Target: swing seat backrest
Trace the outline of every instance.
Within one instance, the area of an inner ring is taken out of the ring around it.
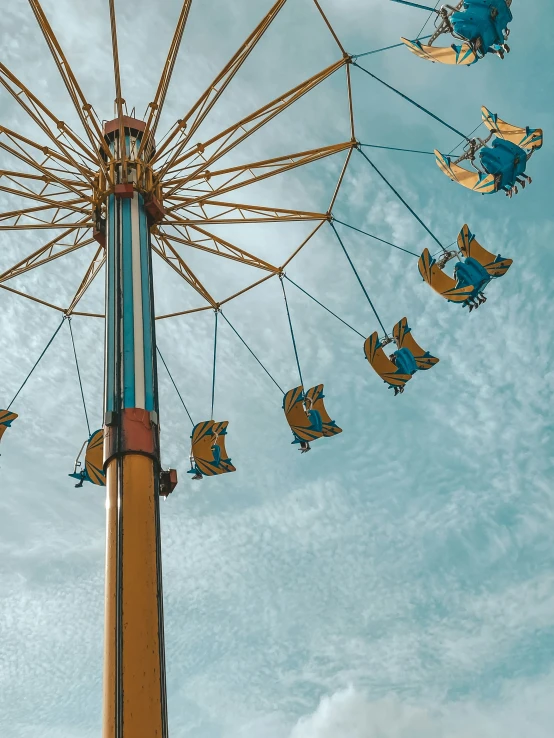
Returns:
[[[320,415],[322,423],[322,433],[324,437],[330,437],[338,434],[343,431],[329,415],[324,403],[323,383],[309,389],[306,393],[306,399],[310,400],[312,408]]]
[[[367,359],[374,370],[390,387],[403,386],[411,379],[411,375],[401,373],[392,361],[387,356],[378,337],[378,333],[374,332],[366,340],[364,344],[364,351]]]
[[[236,471],[235,467],[232,464],[226,449],[225,441],[227,434],[228,421],[215,422],[212,429],[213,433],[217,435],[217,444],[216,444],[220,451],[220,458],[219,467],[223,467],[225,471],[220,473],[226,473]]]
[[[406,317],[404,317],[393,327],[393,335],[399,349],[405,348],[409,350],[413,356],[419,370],[427,370],[439,362],[438,358],[433,356],[422,348],[414,339]]]
[[[1,440],[7,428],[11,426],[11,424],[14,420],[18,418],[18,415],[8,410],[0,410],[0,440]]]
[[[508,123],[499,118],[496,114],[491,113],[484,105],[481,109],[483,122],[488,129],[493,132],[500,138],[510,142],[523,149],[528,150],[537,150],[543,146],[543,130],[518,127]]]
[[[464,43],[460,45],[454,45],[447,47],[439,47],[423,44],[417,40],[411,40],[401,37],[401,41],[406,45],[409,50],[417,56],[423,59],[448,65],[457,65],[464,66],[474,64],[477,60],[477,56],[468,43]]]
[[[450,157],[442,155],[438,150],[435,150],[436,163],[443,173],[453,181],[471,190],[484,194],[490,194],[496,192],[498,189],[497,179],[494,174],[486,174],[467,169],[451,161]]]
[[[191,437],[191,454],[194,460],[195,465],[202,475],[207,476],[213,476],[229,472],[235,471],[226,452],[224,440],[228,421],[218,422],[211,420],[204,421],[194,426]],[[212,447],[217,429],[221,430],[221,435],[217,440],[217,444],[220,450],[220,460],[218,464]]]
[[[106,486],[106,477],[103,468],[104,462],[103,455],[104,429],[99,429],[92,434],[89,439],[85,456],[85,470],[89,481],[95,485],[102,486]]]
[[[508,270],[513,262],[511,259],[505,259],[498,255],[497,256],[483,248],[469,229],[466,223],[462,228],[458,236],[457,243],[459,249],[466,258],[473,258],[483,266],[491,277],[499,277],[504,275]]]
[[[418,268],[421,276],[426,283],[436,292],[446,299],[452,302],[464,303],[473,292],[474,288],[469,286],[458,288],[455,280],[438,267],[427,248],[425,248],[418,262]]]
[[[283,401],[283,408],[288,423],[293,433],[299,440],[308,442],[316,440],[324,435],[323,429],[318,431],[313,429],[311,421],[304,407],[304,391],[303,386],[299,386],[288,391],[285,395]]]

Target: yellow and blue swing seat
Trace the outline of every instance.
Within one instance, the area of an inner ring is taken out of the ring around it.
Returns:
[[[473,191],[483,194],[490,194],[502,190],[509,192],[514,188],[519,177],[525,174],[527,162],[533,152],[541,148],[543,143],[543,129],[534,129],[515,126],[504,121],[483,106],[481,110],[483,123],[495,135],[490,146],[482,146],[479,150],[480,165],[484,171],[477,171],[465,168],[454,162],[450,156],[441,154],[438,150],[435,150],[436,163],[443,173],[452,180]]]
[[[213,476],[236,471],[228,455],[225,444],[225,437],[227,433],[228,421],[217,422],[210,420],[196,424],[193,429],[191,437],[191,468],[188,473],[194,475],[199,474],[203,476]]]
[[[462,6],[449,15],[448,23],[443,24],[444,32],[450,32],[456,38],[462,41],[461,45],[453,44],[449,47],[436,47],[430,44],[424,45],[418,40],[401,39],[408,49],[421,58],[431,61],[451,65],[467,66],[473,64],[489,53],[498,51],[504,45],[509,25],[513,17],[506,0],[464,0]]]
[[[6,430],[11,426],[12,422],[18,418],[18,415],[8,410],[0,410],[0,440],[1,440]]]
[[[385,352],[383,344],[379,338],[377,332],[372,333],[366,340],[364,344],[364,352],[367,359],[374,370],[389,387],[403,390],[405,385],[417,371],[429,369],[439,362],[439,359],[423,349],[414,339],[405,316],[393,327],[393,337],[398,348],[392,355],[395,360],[395,364]]]
[[[464,259],[457,263],[454,268],[454,279],[445,273],[438,265],[427,248],[423,252],[418,263],[419,272],[423,279],[435,291],[450,302],[466,305],[484,291],[485,288],[492,279],[504,276],[514,261],[487,251],[481,246],[466,224],[462,227],[457,240],[458,248]]]
[[[103,450],[104,432],[102,428],[91,434],[87,444],[84,467],[81,471],[77,471],[77,463],[76,470],[68,476],[77,479],[81,482],[88,482],[98,486],[106,486],[106,477],[103,468]]]
[[[512,13],[505,0],[465,0],[461,9],[456,11],[449,17],[456,36],[470,43],[476,51],[478,57],[482,58],[487,54],[498,50],[503,46],[508,25],[513,19]]]
[[[343,431],[329,415],[324,405],[323,383],[311,388],[305,393],[302,385],[288,391],[283,398],[283,408],[288,423],[293,433],[294,439],[291,444],[309,443],[323,437],[332,437]],[[306,409],[307,404],[311,409]]]

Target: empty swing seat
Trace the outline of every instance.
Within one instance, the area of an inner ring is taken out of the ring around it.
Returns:
[[[438,363],[439,359],[420,347],[413,337],[406,318],[404,317],[393,327],[393,336],[397,349],[389,358],[386,354],[376,331],[365,341],[364,348],[366,357],[373,368],[390,388],[395,388],[395,395],[398,390],[403,391],[404,386],[418,370],[426,370]]]
[[[439,359],[423,349],[414,339],[406,317],[404,317],[393,327],[393,336],[399,349],[396,353],[396,363],[397,367],[406,373],[413,375],[416,371],[404,371],[404,367],[407,369],[412,367],[414,363],[417,370],[428,370],[439,362]],[[408,352],[413,363],[405,364],[405,352]]]
[[[406,383],[411,379],[411,373],[404,373],[400,368],[396,366],[386,354],[376,331],[366,339],[364,346],[364,352],[367,359],[374,370],[390,388],[394,387],[403,388]]]
[[[457,281],[444,272],[438,265],[427,248],[425,248],[418,262],[418,269],[423,280],[436,292],[450,302],[465,304],[468,299],[473,295],[474,289],[472,285],[460,286]]]
[[[305,398],[303,386],[299,386],[288,391],[283,398],[283,408],[287,420],[294,436],[293,444],[298,444],[302,442],[311,442],[324,436],[324,420],[321,411],[322,406],[326,418],[330,419],[325,410],[322,398],[320,401],[320,405],[315,407],[308,413],[305,407],[304,400]],[[324,385],[318,385],[322,388]]]
[[[228,455],[225,444],[225,437],[227,433],[228,421],[217,422],[209,419],[194,426],[191,437],[191,470],[187,473],[194,474],[199,474],[203,476],[213,476],[236,471]]]
[[[483,248],[465,224],[462,228],[457,239],[458,250],[465,259],[457,262],[454,268],[454,279],[448,275],[442,270],[431,256],[428,249],[424,250],[418,265],[421,276],[432,288],[447,300],[465,305],[482,293],[489,282],[493,279],[504,276],[512,264],[512,260],[492,253]]]
[[[103,450],[104,432],[102,428],[92,433],[87,443],[84,467],[79,473],[77,470],[77,464],[80,460],[77,460],[75,472],[69,475],[69,476],[82,482],[86,481],[98,486],[106,486],[106,477],[103,468]]]
[[[457,239],[458,248],[466,259],[470,258],[480,264],[491,278],[497,278],[505,275],[512,264],[514,260],[505,258],[500,255],[495,255],[482,247],[470,230],[466,223],[462,228]]]
[[[0,440],[1,440],[5,432],[11,425],[14,420],[18,418],[18,415],[8,410],[0,410]]]
[[[323,383],[309,389],[305,395],[306,403],[311,405],[311,409],[307,411],[308,416],[312,419],[312,414],[317,413],[321,425],[319,426],[324,437],[330,437],[338,434],[343,431],[329,415],[324,404]]]

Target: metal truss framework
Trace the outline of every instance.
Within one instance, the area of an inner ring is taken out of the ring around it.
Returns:
[[[144,131],[132,162],[127,151],[113,152],[99,117],[85,95],[38,0],[28,0],[81,123],[84,135],[78,134],[62,121],[4,65],[0,63],[0,84],[39,130],[37,141],[0,125],[0,150],[15,162],[9,169],[0,169],[0,190],[9,204],[0,215],[0,231],[47,231],[48,240],[0,274],[0,288],[70,315],[100,315],[78,311],[79,303],[105,264],[106,257],[103,242],[97,233],[98,216],[105,212],[106,202],[118,184],[132,183],[146,200],[156,198],[163,215],[151,223],[152,250],[198,294],[204,303],[200,307],[156,317],[161,319],[218,307],[280,273],[319,230],[323,223],[332,219],[332,211],[354,149],[356,145],[350,66],[353,59],[347,54],[318,0],[313,0],[315,12],[320,15],[336,43],[340,57],[335,62],[204,141],[192,144],[193,138],[286,4],[286,0],[278,0],[190,109],[177,121],[155,151],[154,140],[193,2],[184,0],[156,92],[144,115]],[[225,167],[223,160],[253,135],[341,69],[345,75],[350,138],[342,142]],[[345,153],[344,163],[327,212],[258,205],[243,197],[241,202],[233,202],[231,193],[312,163]],[[296,246],[283,264],[271,264],[210,230],[218,226],[296,222],[311,221],[315,226],[305,240]],[[68,305],[56,305],[8,284],[11,279],[94,244],[90,263]],[[261,270],[265,275],[237,293],[219,298],[213,297],[186,263],[185,249],[194,249]],[[108,0],[114,65],[115,107],[121,141],[125,133],[127,111],[121,85],[114,0]]]

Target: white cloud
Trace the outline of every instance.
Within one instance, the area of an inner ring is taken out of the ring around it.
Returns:
[[[515,258],[509,275],[491,286],[489,303],[472,316],[440,300],[420,281],[415,260],[346,230],[340,232],[387,328],[407,314],[417,339],[442,360],[435,370],[415,377],[402,398],[393,399],[364,360],[361,341],[291,286],[288,291],[306,382],[325,381],[328,408],[345,432],[302,457],[291,447],[278,392],[225,325],[221,330],[216,409],[230,420],[228,447],[239,471],[227,479],[205,480],[195,488],[186,477],[189,424],[162,369],[161,380],[164,462],[179,466],[180,486],[163,507],[164,576],[171,738],[467,738],[550,737],[553,599],[551,414],[552,350],[547,331],[554,318],[550,296],[549,149],[533,159],[533,187],[514,200],[477,198],[446,181],[429,158],[376,152],[372,157],[439,237],[448,244],[466,220],[485,245]],[[36,736],[98,736],[101,705],[103,499],[94,489],[75,490],[66,476],[86,432],[65,328],[20,398],[20,417],[2,441],[0,514],[2,674],[0,678],[0,734],[9,738]],[[508,106],[525,121],[547,107],[538,89],[530,88],[540,37],[532,48],[517,47],[503,67],[483,64],[471,70],[442,70],[396,51],[367,58],[375,71],[460,126],[470,129],[483,97]],[[214,118],[217,125],[292,83],[303,68],[335,51],[310,2],[291,2],[264,56],[255,57]],[[240,5],[197,4],[167,105],[167,121],[179,116],[270,3],[245,0]],[[111,114],[112,91],[105,3],[44,3],[87,92],[103,117]],[[328,226],[289,267],[291,277],[364,333],[377,324]],[[416,251],[428,242],[426,234],[356,154],[336,208],[341,218]],[[367,142],[424,148],[450,143],[450,135],[371,81],[353,73],[359,137]],[[283,386],[296,383],[296,369],[278,282],[272,282],[230,304],[225,312]],[[160,324],[159,343],[195,419],[207,412],[210,396],[213,315],[206,313]],[[2,396],[11,397],[57,324],[57,315],[0,291]],[[140,61],[129,30],[154,37],[152,62],[137,75],[126,75],[127,95],[140,112],[151,96],[180,3],[172,1],[164,15],[152,3],[138,2],[134,19],[122,14],[122,50],[128,72]],[[344,121],[343,82],[323,91],[247,151],[300,148],[331,128],[334,137]],[[343,0],[325,6],[355,52],[395,42],[403,9]],[[22,62],[23,49],[43,47],[26,5],[20,0],[2,38],[10,62],[72,121],[71,107],[53,73]],[[309,173],[273,181],[259,194],[284,204],[327,204],[334,173],[329,162]],[[76,319],[74,325],[90,411],[99,423],[102,388],[102,323]],[[31,250],[35,240],[2,236],[1,261]],[[271,233],[263,250],[280,254],[289,235]],[[37,270],[31,286],[57,291],[53,275],[46,283]],[[525,100],[511,94],[517,83],[527,91]],[[65,273],[62,258],[51,275]]]

